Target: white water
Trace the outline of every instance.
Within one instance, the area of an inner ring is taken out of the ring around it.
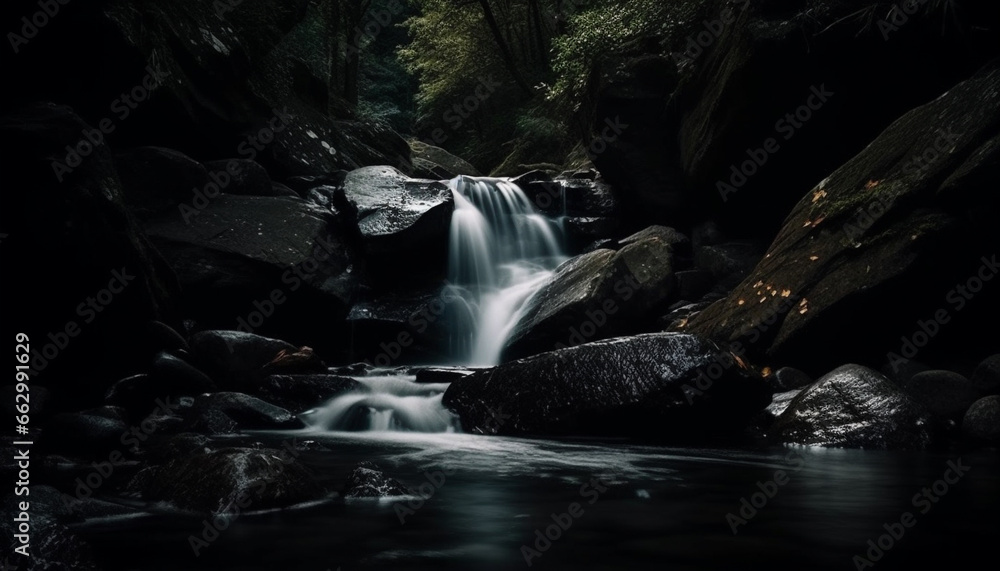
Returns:
[[[313,430],[339,432],[376,431],[455,432],[458,428],[457,418],[440,403],[448,384],[416,384],[413,376],[387,375],[353,378],[361,384],[361,389],[337,397],[318,407],[302,413],[301,417]]]
[[[459,177],[449,182],[456,202],[450,230],[449,283],[446,287],[450,302],[461,309],[453,317],[451,348],[456,363],[475,366],[491,366],[499,363],[502,351],[527,302],[551,277],[556,267],[567,259],[562,247],[563,232],[560,224],[539,214],[521,188],[505,179]],[[313,431],[332,432],[413,432],[436,433],[461,431],[457,418],[442,405],[442,398],[448,384],[416,384],[413,376],[377,375],[355,378],[362,386],[301,415]]]
[[[449,279],[452,288],[462,292],[471,309],[472,318],[456,326],[456,360],[464,365],[489,366],[498,364],[503,349],[529,298],[548,281],[556,267],[567,259],[562,246],[564,232],[558,223],[538,213],[523,190],[507,179],[461,177],[449,181],[455,200],[455,212],[452,219],[450,234]]]

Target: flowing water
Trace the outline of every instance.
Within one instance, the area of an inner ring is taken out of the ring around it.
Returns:
[[[888,543],[882,536],[908,511],[916,516],[916,525],[876,556],[875,569],[970,568],[974,557],[993,560],[1000,504],[1000,465],[995,452],[940,454],[794,448],[758,449],[673,449],[638,445],[616,440],[536,440],[463,434],[457,420],[441,403],[446,384],[417,384],[414,376],[384,369],[358,378],[359,388],[303,413],[307,430],[229,438],[213,446],[313,441],[297,460],[312,470],[330,491],[339,490],[358,461],[373,461],[415,492],[409,497],[345,500],[333,494],[324,502],[282,510],[244,514],[226,524],[196,558],[190,547],[191,536],[203,537],[207,519],[167,510],[139,516],[91,519],[75,529],[96,548],[106,569],[343,570],[669,569],[678,571],[752,569],[860,569],[855,556],[868,556],[870,541]],[[457,362],[494,365],[525,303],[564,258],[558,224],[537,214],[523,191],[505,180],[462,177],[451,182],[456,204],[451,236],[451,288],[467,301],[470,319],[455,330]],[[972,467],[924,512],[914,498],[941,480],[951,461]]]

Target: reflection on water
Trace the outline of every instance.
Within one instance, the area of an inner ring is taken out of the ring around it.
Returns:
[[[392,501],[333,501],[317,507],[242,518],[196,560],[187,546],[187,535],[201,528],[193,517],[157,516],[135,521],[85,524],[80,531],[104,553],[111,553],[106,566],[113,569],[429,569],[527,569],[521,547],[535,545],[536,534],[577,501],[584,511],[532,564],[532,569],[669,569],[673,570],[786,569],[854,569],[853,555],[864,555],[867,541],[884,533],[883,524],[897,522],[904,511],[915,513],[918,523],[876,564],[876,569],[971,568],[977,554],[990,559],[997,531],[996,508],[1000,506],[999,465],[995,452],[957,454],[893,453],[795,448],[758,451],[658,448],[615,442],[563,442],[447,434],[373,432],[329,434],[321,439],[333,452],[307,452],[300,458],[336,490],[356,462],[370,458],[413,489],[425,481],[425,472],[446,469],[451,473],[437,491],[401,524]],[[942,477],[948,460],[960,457],[973,468],[925,515],[913,506],[913,496]],[[726,514],[739,514],[742,498],[749,499],[781,471],[788,479],[734,535]],[[610,485],[592,505],[581,496],[580,486],[596,476]]]

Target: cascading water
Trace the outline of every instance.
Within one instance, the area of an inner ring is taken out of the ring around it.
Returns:
[[[561,224],[538,213],[522,189],[507,179],[462,177],[449,181],[456,202],[450,232],[448,300],[459,309],[454,316],[452,350],[457,363],[474,366],[491,366],[497,364],[510,333],[516,325],[528,300],[550,279],[556,267],[566,259],[562,246],[563,234]],[[459,429],[457,419],[441,403],[447,384],[417,384],[414,377],[384,372],[355,378],[360,384],[357,390],[337,397],[320,407],[303,413],[302,418],[314,431],[386,431],[453,432]]]
[[[466,348],[456,359],[464,364],[489,367],[498,363],[504,346],[527,301],[551,276],[556,267],[566,259],[562,246],[563,231],[560,225],[537,212],[528,197],[520,187],[506,179],[465,177],[461,176],[449,182],[455,198],[455,212],[452,219],[450,235],[449,281],[455,290],[462,292],[472,310],[473,318],[457,325],[455,335],[459,340],[458,346]]]

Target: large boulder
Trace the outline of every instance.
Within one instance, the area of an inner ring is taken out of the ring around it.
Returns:
[[[299,413],[311,408],[342,394],[360,390],[362,386],[358,381],[348,377],[336,375],[314,374],[303,374],[299,375],[270,375],[248,390],[255,395],[268,402],[284,408],[294,413]]]
[[[259,332],[306,343],[311,340],[324,341],[317,349],[335,349],[342,333],[330,325],[342,322],[354,294],[357,280],[343,234],[336,219],[331,212],[299,198],[219,195],[203,203],[193,203],[183,210],[175,210],[146,222],[146,231],[176,272],[184,288],[183,299],[188,310],[203,326]]]
[[[475,372],[449,387],[442,402],[459,415],[463,430],[490,434],[552,436],[559,435],[628,436],[670,442],[693,441],[740,434],[749,417],[770,404],[770,393],[759,374],[751,373],[741,359],[709,342],[684,334],[652,334],[602,341],[559,350]]]
[[[976,389],[983,395],[993,395],[1000,394],[1000,354],[996,354],[982,361],[975,370],[971,378],[971,381]]]
[[[322,498],[324,491],[310,471],[297,461],[298,452],[293,449],[265,449],[228,448],[197,453],[175,459],[163,466],[154,467],[136,476],[136,486],[145,500],[169,502],[180,508],[202,513],[234,513],[279,508]]]
[[[977,399],[979,395],[969,380],[960,374],[949,371],[929,370],[915,375],[903,385],[904,391],[914,399],[919,402],[933,414],[940,417],[961,419],[964,414]]]
[[[728,296],[692,319],[686,331],[723,341],[752,339],[750,350],[758,359],[771,358],[803,368],[830,367],[845,360],[876,363],[890,360],[894,369],[920,352],[920,360],[956,368],[993,350],[993,339],[975,332],[993,328],[992,316],[1000,310],[1000,290],[983,284],[994,280],[1000,270],[995,252],[1000,251],[1000,235],[994,222],[1000,213],[1000,199],[989,182],[1000,177],[1000,64],[993,64],[937,99],[903,116],[878,137],[870,146],[808,192],[795,207],[764,258],[743,282]],[[788,297],[798,301],[790,311],[778,310]]]
[[[962,428],[966,435],[974,441],[992,445],[1000,444],[1000,396],[995,395],[980,399],[974,403],[967,412],[963,420]]]
[[[256,386],[270,375],[279,372],[274,370],[273,363],[283,354],[295,354],[296,348],[287,342],[240,331],[214,330],[196,333],[191,339],[193,357],[203,370],[207,372],[223,389],[244,391]],[[314,358],[311,362],[303,363],[297,367],[298,371],[284,371],[288,373],[325,373],[326,369],[322,362]]]
[[[247,430],[280,430],[304,428],[304,424],[288,410],[248,395],[234,392],[223,392],[203,395],[195,399],[193,408],[189,412],[188,431],[207,434],[227,434]]]
[[[845,365],[829,373],[804,390],[789,403],[770,430],[772,437],[780,442],[815,446],[874,449],[924,449],[932,443],[932,430],[931,419],[925,408],[902,392],[897,386],[878,372],[856,365]]]
[[[436,175],[428,178],[441,179],[450,179],[460,175],[473,176],[482,176],[473,165],[443,149],[418,140],[410,140],[409,144],[413,153],[413,162],[415,167],[421,166],[426,173]],[[415,176],[424,176],[423,174],[415,172]]]
[[[504,359],[514,359],[546,351],[626,334],[648,331],[651,320],[658,316],[657,309],[665,309],[673,299],[676,284],[674,250],[687,239],[668,228],[653,227],[622,241],[625,245],[618,251],[601,249],[574,258],[560,266],[551,280],[526,303],[522,316],[509,337],[504,354]]]
[[[447,241],[454,204],[452,192],[448,185],[442,182],[411,179],[392,167],[378,166],[354,170],[347,175],[342,192],[337,195],[339,207],[350,220],[352,227],[359,236],[367,255],[368,269],[376,276],[398,280],[400,276],[424,276],[443,277],[448,246]]]

